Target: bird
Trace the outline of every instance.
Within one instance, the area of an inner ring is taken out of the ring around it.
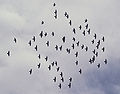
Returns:
[[[84,47],[83,43],[81,46],[82,50]]]
[[[99,68],[100,68],[100,63],[96,66]]]
[[[59,47],[60,51],[62,50],[62,45]]]
[[[31,76],[32,73],[32,69],[31,68],[29,72]]]
[[[69,15],[66,15],[67,20],[69,17]]]
[[[28,43],[31,47],[31,39]]]
[[[97,36],[95,32],[94,35],[95,40]]]
[[[42,39],[43,36],[43,32],[42,30],[40,34],[39,34]]]
[[[57,19],[57,15],[53,16],[56,18],[54,19]]]
[[[72,24],[71,19],[69,22],[70,27]]]
[[[36,44],[35,49],[37,52],[37,46]]]
[[[87,30],[88,28],[88,24],[84,27],[86,27]]]
[[[75,40],[74,36],[72,40],[75,41]]]
[[[81,24],[79,27],[80,31],[82,28]]]
[[[53,5],[54,6],[56,6],[55,2]]]
[[[71,47],[74,49],[74,45],[73,43]]]
[[[56,82],[56,77],[54,77],[53,81]]]
[[[71,83],[70,84],[69,82],[68,87],[71,88]]]
[[[35,36],[32,37],[34,38],[32,38],[35,43]]]
[[[57,67],[57,73],[59,71],[60,67]]]
[[[54,32],[52,32],[52,36],[54,36]]]
[[[78,52],[77,53],[76,51],[75,56],[78,57]]]
[[[57,61],[55,61],[55,65],[57,66]]]
[[[90,29],[86,32],[88,32],[89,35],[90,33]]]
[[[85,19],[85,24],[87,21],[87,19]]]
[[[85,36],[85,29],[82,34]]]
[[[42,21],[41,24],[44,24],[44,21]]]
[[[58,46],[56,44],[55,49],[58,50]]]
[[[64,82],[64,78],[62,76],[61,81]]]
[[[76,31],[75,33],[75,28],[73,28],[73,32],[75,35]]]
[[[14,41],[16,44],[17,40],[14,36]]]
[[[72,82],[72,78],[70,76],[69,81]]]
[[[80,69],[79,71],[80,75],[82,73],[82,69]]]
[[[102,38],[103,43],[105,39],[104,40],[104,35]]]
[[[95,62],[95,56],[93,56],[92,59],[93,62]]]
[[[49,45],[49,41],[46,42],[47,48]]]
[[[88,47],[86,46],[85,50],[88,51]]]
[[[8,50],[7,55],[10,56],[10,51],[9,52]]]
[[[67,48],[66,50],[68,53],[69,55],[70,53],[70,49]]]
[[[77,44],[78,47],[79,45],[79,41],[75,44]]]
[[[55,10],[54,13],[57,14],[57,10]]]
[[[105,47],[102,47],[102,51],[104,52],[105,51]]]
[[[54,62],[52,62],[51,65],[54,66]]]
[[[60,76],[63,77],[63,73],[61,71]]]
[[[44,36],[46,37],[47,36],[47,32],[45,32]]]
[[[98,43],[99,46],[100,44],[100,40],[99,39],[97,43]]]
[[[89,62],[91,64],[94,62],[90,59]]]
[[[63,43],[65,43],[65,35],[62,39]]]
[[[98,52],[97,51],[95,55],[96,55],[97,58],[98,56]]]
[[[48,56],[46,56],[45,58],[46,62],[48,60]]]
[[[40,62],[37,66],[39,67],[37,68],[40,68],[40,64],[41,66]]]
[[[94,40],[90,41],[93,43],[91,44],[94,44]]]
[[[48,69],[51,70],[51,65],[50,66],[49,64]]]
[[[95,49],[91,52],[93,52],[94,55],[95,53]]]
[[[75,64],[78,65],[78,61],[76,59]]]
[[[97,44],[96,48],[99,49],[99,44]]]
[[[106,60],[105,58],[104,63],[107,64],[107,59]]]
[[[68,15],[66,11],[64,15],[66,15],[64,16]]]
[[[58,86],[61,90],[61,82]]]
[[[38,56],[39,60],[40,58],[40,53]]]

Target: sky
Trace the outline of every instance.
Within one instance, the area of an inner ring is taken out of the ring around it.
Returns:
[[[119,11],[120,7],[120,0],[58,0],[0,0],[0,94],[120,94],[120,54],[119,56],[120,48],[120,40],[119,42],[120,34],[119,28],[120,22],[120,15]],[[72,42],[72,38],[73,36],[80,40],[80,44],[84,44],[90,47],[88,52],[82,51],[78,48],[75,48],[75,51],[80,51],[79,57],[76,59],[79,60],[79,64],[77,67],[73,64],[75,61],[74,52],[73,50],[69,56],[64,50],[60,52],[60,51],[56,52],[54,48],[56,44],[60,46],[63,45],[63,49],[69,47]],[[103,54],[99,49],[99,57],[96,63],[92,65],[88,63],[88,60],[92,54],[90,51],[95,47],[90,45],[93,38],[94,33],[96,33],[98,41],[103,35],[105,38],[105,42],[101,43],[101,47],[105,46],[105,51]],[[60,66],[60,70],[64,73],[65,82],[62,85],[62,89],[57,88],[60,81],[59,72],[56,72],[56,66],[50,72],[47,67],[54,61],[58,61],[58,66]],[[88,23],[91,30],[91,35],[87,35],[84,37],[79,29],[79,25],[85,25],[84,22],[85,19],[88,19]],[[64,17],[64,12],[68,13],[72,22],[72,27],[69,26],[69,20]],[[39,32],[44,31],[48,33],[48,36],[40,39]],[[31,48],[28,44],[29,40],[32,40],[32,36],[36,36],[36,41],[32,43]],[[69,82],[69,77],[73,78],[72,84],[72,88],[68,89],[67,85]],[[56,8],[58,11],[58,19],[54,19],[54,11]],[[63,44],[61,38],[66,35],[66,42],[67,43]],[[72,28],[76,28],[77,33],[75,36],[72,32]],[[50,47],[46,47],[45,42],[49,40],[50,42]],[[59,80],[55,83],[53,82],[53,78],[56,76]],[[108,64],[105,65],[103,62],[106,57],[108,60]],[[7,51],[11,50],[11,56],[7,57]],[[38,63],[41,63],[41,69],[36,68]],[[83,70],[81,75],[78,73],[80,67]],[[33,71],[32,75],[29,74],[29,70],[30,70],[32,67]],[[34,48],[38,44],[38,51],[36,52]],[[51,32],[56,32],[54,37],[51,36]],[[44,60],[45,56],[49,57],[47,62]],[[13,38],[17,38],[17,43],[14,43]],[[100,62],[101,66],[98,70],[97,65]],[[38,59],[38,54],[42,55],[41,56],[41,60]],[[41,26],[41,21],[46,22]],[[53,7],[53,3],[57,3],[55,7]]]

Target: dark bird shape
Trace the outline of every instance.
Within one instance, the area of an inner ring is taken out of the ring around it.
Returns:
[[[37,52],[37,46],[36,44],[35,49]]]
[[[93,52],[94,55],[95,53],[95,49],[91,52]]]
[[[69,15],[66,15],[67,20],[69,17]]]
[[[104,52],[105,51],[105,47],[102,47],[102,51]]]
[[[79,27],[80,31],[82,28],[81,24]]]
[[[75,40],[74,36],[72,40],[75,41]]]
[[[32,73],[32,69],[31,68],[29,72],[31,76]]]
[[[51,70],[51,65],[50,66],[49,64],[48,69]]]
[[[86,46],[85,50],[88,51],[88,47]]]
[[[80,69],[79,71],[80,75],[82,73],[82,69]]]
[[[95,32],[94,35],[95,40],[97,36]]]
[[[74,49],[74,45],[73,43],[71,47]]]
[[[54,36],[54,32],[52,32],[52,36]]]
[[[57,10],[55,10],[54,13],[57,14]]]
[[[68,53],[69,55],[70,53],[70,49],[67,48],[66,50]]]
[[[63,73],[61,71],[60,76],[63,77]]]
[[[93,43],[91,44],[94,44],[94,40],[90,41]]]
[[[7,55],[10,56],[10,51],[9,52],[8,50]]]
[[[72,78],[70,76],[69,81],[72,82]]]
[[[100,44],[100,40],[96,43],[98,43],[99,46]]]
[[[44,36],[46,37],[47,36],[47,32],[45,32]]]
[[[103,43],[105,39],[104,40],[104,35],[102,38]]]
[[[42,39],[43,36],[43,32],[42,30],[40,34],[39,34]]]
[[[62,39],[63,43],[65,43],[65,35]]]
[[[57,66],[57,61],[55,61],[55,65]]]
[[[40,64],[41,66],[40,62],[37,66],[39,67],[37,68],[40,68]]]
[[[87,30],[88,28],[88,24],[84,27],[86,27]]]
[[[99,49],[99,44],[97,44],[96,48]]]
[[[56,44],[55,49],[58,50],[58,46]]]
[[[87,21],[87,19],[85,19],[85,24]]]
[[[68,15],[66,11],[64,15],[67,16]]]
[[[51,65],[54,66],[54,62],[52,62]]]
[[[62,45],[59,47],[60,51],[62,51]]]
[[[99,68],[100,68],[100,63],[96,66]]]
[[[47,48],[49,45],[49,41],[46,42]]]
[[[91,64],[94,62],[90,59],[89,62]]]
[[[57,67],[57,73],[59,71],[60,67]]]
[[[93,63],[95,60],[95,56],[93,56],[92,59]]]
[[[39,53],[38,57],[40,60],[41,57]]]
[[[69,82],[68,87],[71,88],[71,83],[70,84]]]
[[[53,16],[56,18],[54,19],[57,19],[57,15]]]
[[[107,59],[106,60],[105,58],[104,63],[107,64]]]
[[[84,47],[84,45],[81,45],[82,50]]]
[[[78,47],[79,45],[79,41],[75,44],[77,44]]]
[[[76,59],[75,64],[78,65],[78,61]]]
[[[28,43],[31,47],[31,39]]]
[[[86,32],[88,32],[89,35],[90,33],[90,29]]]
[[[75,29],[74,27],[73,29],[73,33],[76,34]]]
[[[54,77],[53,81],[56,82],[56,77]]]
[[[76,51],[75,56],[78,57],[78,52],[77,53]]]
[[[61,81],[64,82],[64,78],[62,76]]]
[[[97,58],[98,56],[98,52],[97,51],[95,55],[96,55]]]
[[[15,44],[17,41],[17,39],[15,37],[14,40]]]
[[[35,43],[35,36],[32,37],[34,38],[32,38]]]
[[[82,34],[85,36],[85,29]]]
[[[71,19],[69,22],[70,27],[72,24]]]
[[[48,61],[48,56],[47,57],[46,55],[45,60]]]
[[[44,24],[44,21],[42,21],[41,24]]]
[[[61,82],[58,86],[61,90]]]
[[[55,7],[56,5],[54,2],[53,6]]]

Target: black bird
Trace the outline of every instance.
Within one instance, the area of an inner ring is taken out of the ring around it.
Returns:
[[[82,69],[80,69],[79,71],[80,75],[82,73]]]
[[[69,22],[70,26],[72,25],[71,19]]]
[[[67,16],[67,12],[66,11],[64,15]]]
[[[70,53],[70,49],[67,48],[66,50],[68,53],[69,55]]]
[[[64,82],[64,78],[62,76],[61,81]]]
[[[56,77],[54,77],[53,81],[56,82]]]
[[[37,52],[37,46],[36,44],[35,49]]]
[[[55,61],[55,65],[57,66],[57,61]]]
[[[58,46],[56,44],[55,49],[58,50]]]
[[[78,61],[76,59],[75,64],[78,65]]]
[[[55,2],[53,5],[54,6],[56,6]]]
[[[102,40],[104,43],[104,37],[103,35]]]
[[[56,18],[54,19],[57,19],[57,15],[53,16]]]
[[[28,44],[31,46],[31,39]]]
[[[57,10],[55,10],[54,13],[57,14]]]
[[[63,73],[61,71],[60,76],[63,77]]]
[[[61,90],[61,82],[58,86]]]
[[[54,66],[54,62],[52,62],[51,65]]]
[[[75,44],[77,44],[78,47],[79,45],[79,41]]]
[[[84,45],[81,45],[82,50],[84,47]]]
[[[72,78],[70,76],[69,81],[72,82]]]
[[[48,56],[46,56],[45,58],[46,62],[48,60]]]
[[[54,32],[52,32],[52,36],[54,36]]]
[[[8,50],[7,55],[10,56],[10,51],[9,52]]]
[[[94,44],[94,40],[90,41],[93,43],[91,44]]]
[[[41,24],[44,24],[44,21],[42,21]]]
[[[93,56],[92,59],[93,63],[95,60],[95,56]]]
[[[17,39],[15,37],[14,40],[15,44],[17,41]]]
[[[85,24],[87,21],[87,19],[85,19]]]
[[[97,44],[96,48],[99,49],[99,44]]]
[[[94,55],[95,53],[95,49],[91,52],[93,52]]]
[[[100,44],[100,40],[96,43],[98,43],[99,46]]]
[[[100,63],[96,66],[99,68],[100,68]]]
[[[34,38],[32,38],[35,43],[35,36],[32,37]]]
[[[38,56],[39,60],[40,58],[40,53]]]
[[[31,76],[32,73],[32,69],[31,68],[29,72]]]
[[[104,52],[105,51],[105,47],[102,47],[102,51]]]
[[[40,34],[39,34],[42,39],[43,36],[43,32],[42,30]]]
[[[69,18],[69,15],[66,15],[67,19]]]
[[[76,31],[75,33],[75,28],[73,28],[73,32],[75,35]]]
[[[96,55],[97,58],[98,56],[98,52],[97,51],[95,55]]]
[[[48,69],[51,70],[51,65],[50,66],[49,64]]]
[[[104,60],[105,64],[107,64],[107,59]]]
[[[97,36],[95,32],[94,35],[95,40]]]
[[[76,51],[75,56],[78,57],[78,52],[77,53]]]
[[[90,29],[86,32],[88,32],[89,35],[90,33]]]
[[[46,37],[47,36],[47,32],[45,32],[44,36]]]
[[[88,51],[88,47],[86,46],[85,50]]]
[[[60,67],[57,67],[57,73],[59,71]]]
[[[82,28],[81,24],[79,27],[80,31]]]
[[[59,47],[60,51],[62,50],[62,45]]]
[[[65,35],[62,39],[63,43],[65,42]]]
[[[91,64],[94,62],[90,59],[89,62]]]
[[[71,47],[74,49],[74,45],[73,43]]]
[[[70,84],[69,82],[68,87],[71,88],[71,83]]]
[[[40,62],[37,66],[39,67],[37,68],[40,68],[40,64],[41,66]]]
[[[88,28],[88,24],[84,27],[86,27],[87,30]]]
[[[46,42],[47,48],[49,45],[49,41]]]
[[[85,36],[85,29],[82,34]]]
[[[75,41],[75,40],[74,36],[72,40]]]

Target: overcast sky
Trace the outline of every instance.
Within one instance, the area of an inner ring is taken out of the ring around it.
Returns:
[[[120,15],[119,11],[120,7],[120,0],[58,0],[0,0],[0,94],[120,94],[120,54],[119,56],[120,48],[120,40],[119,42],[120,34],[119,28],[120,24]],[[89,61],[91,54],[92,49],[95,47],[91,45],[91,41],[95,32],[97,35],[97,40],[101,39],[103,35],[105,38],[105,42],[100,45],[105,47],[105,51],[103,54],[99,49],[99,56],[95,64],[91,65],[88,61]],[[80,44],[84,44],[90,47],[88,52],[83,51],[79,48],[75,48],[75,51],[72,51],[70,55],[67,54],[65,50],[56,52],[54,48],[56,44],[60,46],[63,45],[63,50],[71,46],[72,42],[72,38],[73,36],[80,41]],[[60,71],[64,72],[65,81],[62,85],[61,91],[58,87],[59,82],[60,84],[60,79],[59,72],[56,72],[56,66],[49,72],[48,67],[54,60],[57,60],[60,67]],[[91,30],[91,34],[84,37],[79,29],[79,25],[85,26],[84,21],[87,17],[88,23]],[[74,63],[76,59],[74,56],[76,50],[80,52],[78,60],[79,60],[79,65],[76,67]],[[65,18],[64,13],[65,12],[69,13],[70,18],[68,19],[72,20],[72,26],[69,26],[69,20]],[[39,34],[42,30],[48,33],[48,36],[41,39]],[[68,87],[69,77],[73,77],[72,87],[70,90]],[[36,42],[32,42],[32,46],[27,45],[30,39],[31,41],[33,36],[36,36]],[[54,19],[54,11],[56,8],[58,11],[58,19]],[[66,42],[67,43],[63,44],[61,38],[66,35]],[[77,33],[75,36],[72,32],[72,28],[76,28]],[[50,47],[46,47],[45,42],[49,40],[50,42]],[[55,83],[53,82],[53,78],[56,76],[59,80]],[[11,50],[11,55],[9,58],[7,55],[7,51]],[[36,68],[38,63],[41,63],[41,69]],[[104,64],[104,60],[106,57],[108,60],[108,64]],[[29,71],[32,67],[33,71],[32,75],[29,75]],[[17,39],[17,43],[14,43],[13,39],[15,36]],[[44,60],[45,56],[48,56],[49,58],[47,62]],[[36,52],[34,48],[38,44],[38,51]],[[79,73],[79,69],[80,67],[83,71],[81,75]],[[54,37],[51,36],[51,32],[56,32]],[[38,59],[38,54],[41,54],[41,60]],[[98,70],[97,65],[99,62],[101,66]],[[53,7],[53,2],[57,3],[55,7]],[[42,19],[45,22],[42,26],[41,24]]]

